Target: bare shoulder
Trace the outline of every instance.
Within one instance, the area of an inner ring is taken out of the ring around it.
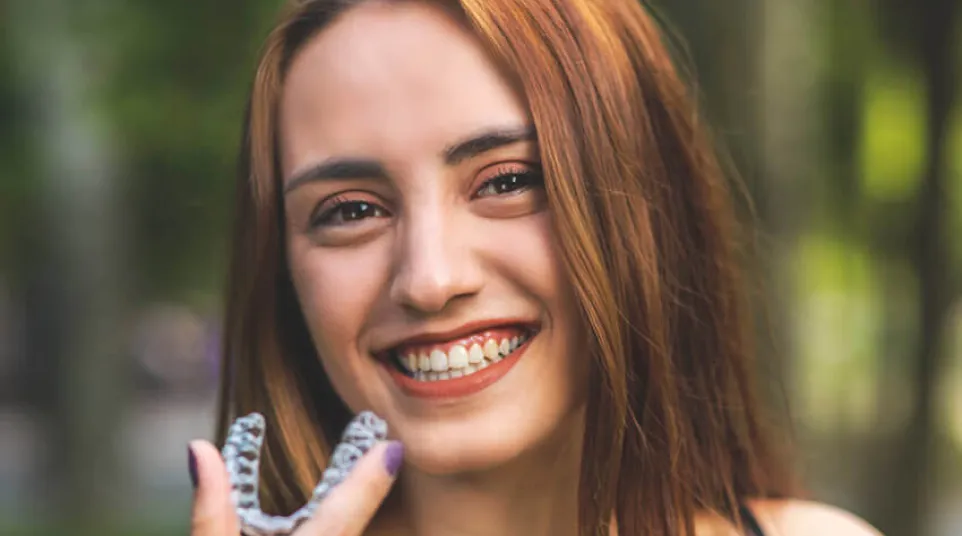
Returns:
[[[748,502],[764,532],[776,536],[807,536],[813,534],[836,536],[881,536],[881,533],[866,522],[853,514],[841,509],[820,503],[798,500],[781,500],[765,499]]]

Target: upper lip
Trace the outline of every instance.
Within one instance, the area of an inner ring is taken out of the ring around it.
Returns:
[[[447,331],[431,331],[419,333],[403,339],[398,339],[390,342],[377,351],[374,355],[385,356],[394,350],[402,347],[418,345],[428,345],[434,343],[443,343],[487,330],[519,325],[528,328],[535,328],[538,323],[527,320],[517,319],[491,319],[471,322]]]

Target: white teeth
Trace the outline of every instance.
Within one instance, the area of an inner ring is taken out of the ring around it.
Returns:
[[[399,357],[396,361],[418,381],[439,381],[460,378],[476,372],[502,360],[530,339],[530,335],[523,333],[513,337],[500,340],[488,339],[482,344],[474,343],[468,348],[460,344],[452,346],[447,353],[438,348],[428,352],[412,352]]]
[[[450,369],[460,369],[466,367],[469,362],[469,355],[464,346],[458,345],[454,345],[448,353],[447,359],[448,363],[447,364]]]
[[[468,363],[479,363],[483,360],[485,356],[483,350],[479,344],[475,343],[471,347],[469,351],[468,358]]]
[[[489,338],[485,343],[483,348],[484,356],[485,357],[490,360],[494,360],[500,357],[499,348],[497,342]]]
[[[447,370],[448,366],[448,359],[447,355],[443,352],[439,350],[433,350],[430,355],[430,363],[432,371],[439,372]]]

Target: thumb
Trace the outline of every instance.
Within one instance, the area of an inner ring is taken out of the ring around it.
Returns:
[[[403,457],[403,448],[401,442],[379,442],[360,458],[348,477],[321,502],[314,514],[301,528],[296,534],[306,536],[360,536],[371,521],[396,479]]]
[[[196,440],[188,444],[189,467],[195,490],[191,518],[191,536],[223,536],[239,534],[238,521],[230,497],[231,488],[226,467],[217,448],[207,441]]]

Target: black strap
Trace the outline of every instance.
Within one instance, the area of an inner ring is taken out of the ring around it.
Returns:
[[[739,511],[742,522],[747,531],[747,536],[765,536],[756,518],[752,512],[745,504],[739,506]]]

